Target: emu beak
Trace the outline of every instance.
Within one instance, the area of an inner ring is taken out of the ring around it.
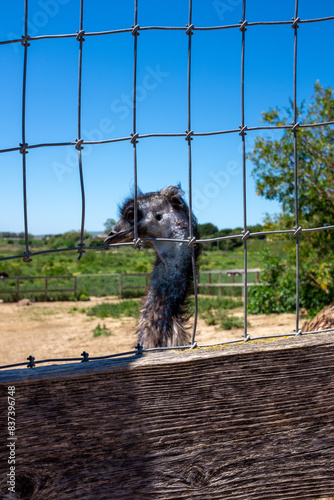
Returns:
[[[131,230],[125,230],[117,232],[112,230],[104,241],[104,245],[118,243],[131,242],[133,238],[133,231]]]

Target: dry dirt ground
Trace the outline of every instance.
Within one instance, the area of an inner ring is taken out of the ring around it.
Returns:
[[[93,298],[86,302],[41,302],[26,306],[20,306],[16,303],[0,303],[0,330],[2,361],[1,365],[24,362],[29,355],[33,355],[36,360],[55,358],[74,357],[79,357],[84,350],[92,357],[128,351],[133,349],[136,344],[135,328],[136,320],[132,318],[123,318],[119,319],[107,318],[103,320],[95,317],[87,316],[86,310],[96,304],[104,302],[115,302],[116,298]],[[248,319],[251,325],[248,330],[251,337],[258,336],[267,336],[292,332],[295,326],[295,316],[291,314],[249,315]],[[198,344],[216,343],[241,338],[244,330],[237,329],[226,331],[218,330],[216,326],[207,326],[203,320],[199,319],[196,337]],[[111,332],[110,336],[93,337],[93,330],[98,324],[106,326]],[[244,311],[240,308],[233,311],[234,315],[242,317]]]

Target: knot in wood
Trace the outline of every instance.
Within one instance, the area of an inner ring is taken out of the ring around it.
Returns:
[[[194,488],[201,488],[207,486],[209,481],[209,471],[204,469],[205,468],[199,465],[194,465],[189,468],[183,473],[183,477],[186,483],[190,486]]]

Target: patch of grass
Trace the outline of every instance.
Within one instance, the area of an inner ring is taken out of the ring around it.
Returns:
[[[214,297],[210,298],[206,297],[199,297],[198,304],[199,317],[203,319],[208,326],[218,325],[225,330],[229,330],[233,328],[243,328],[243,319],[229,315],[226,311],[241,307],[244,303],[240,300],[235,300],[225,297]],[[194,298],[190,301],[194,309]]]
[[[118,303],[104,303],[94,306],[87,311],[87,316],[96,316],[102,319],[109,317],[117,318],[124,317],[129,317],[138,318],[139,314],[140,302],[132,300],[125,300]]]
[[[88,310],[88,308],[82,308],[74,306],[74,307],[71,308],[67,311],[71,314],[74,314],[78,312],[81,313],[86,313]]]
[[[244,323],[243,319],[238,317],[232,316],[230,316],[226,314],[226,316],[222,318],[220,323],[220,327],[225,330],[230,330],[234,328],[242,328],[244,327]]]
[[[111,331],[106,328],[105,324],[101,327],[99,323],[94,329],[93,332],[93,337],[96,337],[104,335],[105,336],[111,336]]]
[[[242,300],[234,300],[228,297],[204,297],[198,296],[198,304],[199,314],[205,313],[209,311],[225,309],[223,310],[229,310],[240,307],[244,304]],[[194,299],[192,299],[192,303],[194,306]]]

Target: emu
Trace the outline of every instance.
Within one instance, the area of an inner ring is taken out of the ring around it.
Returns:
[[[156,347],[168,347],[180,345],[188,345],[190,340],[186,325],[189,318],[187,300],[191,287],[193,277],[192,248],[187,243],[151,240],[146,242],[155,249],[156,259],[151,278],[150,287],[140,311],[141,315],[137,328],[138,342],[144,349]],[[139,193],[137,199],[137,217],[138,237],[143,240],[153,238],[168,238],[185,240],[189,238],[189,209],[183,198],[183,192],[180,186],[170,186],[157,192]],[[120,219],[103,243],[108,244],[126,242],[134,241],[134,198],[128,198],[120,209]],[[199,238],[196,217],[192,215],[192,233],[195,238]],[[195,246],[194,250],[195,264],[199,255],[199,248]]]
[[[328,329],[334,327],[334,305],[333,304],[326,306],[311,320],[305,321],[301,328],[302,332],[322,330]]]

